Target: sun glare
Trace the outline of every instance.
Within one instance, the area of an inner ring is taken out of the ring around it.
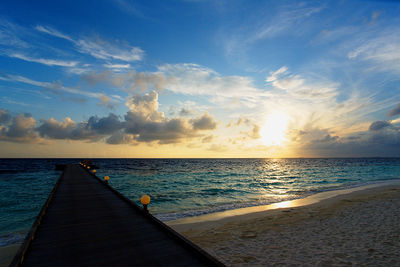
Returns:
[[[264,125],[260,130],[261,140],[263,144],[271,146],[272,145],[282,145],[283,143],[286,139],[286,132],[288,121],[289,119],[287,115],[283,113],[276,113],[269,115]]]

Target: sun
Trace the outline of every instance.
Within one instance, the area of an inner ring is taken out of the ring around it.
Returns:
[[[276,113],[270,114],[267,118],[265,123],[263,127],[261,128],[260,133],[262,143],[269,146],[276,145],[282,145],[286,139],[286,133],[289,117],[284,113],[278,112]]]

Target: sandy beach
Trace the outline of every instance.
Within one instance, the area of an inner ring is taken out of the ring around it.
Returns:
[[[292,266],[296,265],[305,266],[341,266],[348,265],[389,266],[400,266],[400,186],[396,184],[376,187],[368,187],[353,190],[309,204],[294,207],[287,203],[283,208],[267,209],[263,211],[246,213],[234,216],[226,216],[222,218],[186,223],[179,221],[168,223],[175,229],[229,266]]]
[[[14,244],[12,245],[11,245],[0,247],[0,267],[4,267],[9,266],[15,255],[21,245],[22,244]]]
[[[173,221],[168,224],[186,237],[229,266],[343,266],[347,265],[376,266],[400,266],[400,183],[390,183],[392,184],[367,186],[357,188],[320,193],[303,199],[288,201],[270,205],[255,207],[251,207]],[[0,247],[0,266],[8,266],[20,244]]]

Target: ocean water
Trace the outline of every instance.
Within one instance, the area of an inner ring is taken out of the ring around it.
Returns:
[[[150,212],[163,221],[167,221],[179,218],[244,207],[274,203],[303,197],[320,192],[400,179],[400,158],[363,158],[359,159],[94,159],[93,163],[100,167],[97,172],[98,177],[110,176],[109,183],[127,197],[138,203],[142,194],[151,195]],[[55,163],[78,163],[79,159],[0,159],[0,246],[21,242],[27,233],[61,173],[55,170]]]

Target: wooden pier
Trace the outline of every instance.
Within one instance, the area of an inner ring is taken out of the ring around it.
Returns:
[[[36,220],[24,243],[21,247],[10,266],[224,266],[220,262],[145,211],[84,168],[78,165],[67,165]]]

